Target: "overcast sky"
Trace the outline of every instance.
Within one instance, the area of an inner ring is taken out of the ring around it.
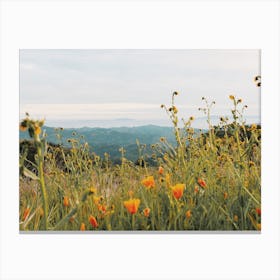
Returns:
[[[33,117],[46,118],[49,123],[56,120],[77,120],[82,127],[82,120],[104,120],[123,119],[140,120],[144,123],[152,123],[156,120],[167,119],[164,111],[159,108],[161,104],[170,104],[171,95],[173,91],[179,91],[179,95],[176,102],[181,112],[181,116],[188,117],[192,115],[199,117],[204,116],[197,109],[202,106],[201,97],[216,101],[216,105],[213,109],[212,115],[225,115],[230,113],[230,105],[229,94],[233,94],[243,99],[248,106],[247,115],[260,115],[260,89],[256,87],[253,81],[253,77],[260,74],[260,50],[20,50],[20,112],[22,118],[27,110]]]

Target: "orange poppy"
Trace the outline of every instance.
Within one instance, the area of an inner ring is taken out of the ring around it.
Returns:
[[[261,209],[260,208],[256,208],[256,212],[258,216],[261,216]]]
[[[141,182],[147,189],[154,188],[155,186],[155,181],[153,176],[148,176],[148,177],[142,180]]]
[[[138,210],[138,208],[140,204],[140,199],[130,199],[126,201],[124,201],[124,205],[130,214],[135,214]]]
[[[158,172],[161,176],[164,172],[164,168],[160,166],[158,170]]]
[[[91,215],[90,214],[89,220],[90,224],[94,227],[92,228],[97,228],[98,226],[98,224],[96,218]]]
[[[171,188],[173,195],[176,199],[180,199],[182,196],[185,188],[185,184],[176,184],[175,186],[171,187]]]
[[[63,205],[66,207],[70,206],[69,205],[69,199],[66,195],[63,199]]]
[[[106,205],[102,204],[98,204],[97,206],[99,211],[105,213],[107,208]]]
[[[197,181],[199,185],[203,188],[205,188],[207,186],[205,181],[203,179],[199,178],[198,179]]]
[[[19,130],[23,132],[27,130],[27,126],[25,126],[21,124],[19,128],[21,129]]]
[[[228,197],[228,193],[226,192],[224,192],[224,199],[227,199]]]
[[[81,223],[80,229],[81,231],[85,231],[85,224],[83,223]]]
[[[186,211],[186,215],[185,213],[187,219],[189,219],[190,218],[192,214],[191,215],[191,210]]]
[[[149,209],[148,207],[144,209],[143,212],[145,217],[149,217],[150,213],[150,207]]]

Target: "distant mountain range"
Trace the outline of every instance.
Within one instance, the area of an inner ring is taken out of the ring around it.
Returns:
[[[113,161],[117,161],[120,157],[119,149],[122,147],[126,150],[126,157],[130,160],[135,161],[138,157],[138,148],[136,142],[137,139],[140,144],[147,144],[146,152],[149,154],[153,154],[150,145],[159,142],[161,137],[165,137],[170,144],[176,144],[175,137],[173,131],[173,127],[153,125],[132,126],[135,122],[128,119],[119,119],[112,123],[108,124],[126,123],[126,126],[105,128],[97,127],[88,127],[86,126],[78,128],[65,128],[61,130],[53,127],[45,126],[43,128],[47,135],[47,141],[56,144],[61,144],[66,147],[70,147],[71,145],[67,140],[71,138],[78,138],[83,135],[84,139],[82,140],[88,142],[91,151],[93,151],[99,156],[103,157],[105,152],[108,153]],[[207,129],[206,117],[196,119],[193,123],[193,127],[198,127],[194,130],[197,132],[202,128],[205,133]],[[246,118],[248,124],[253,123],[260,123],[259,117],[254,116]],[[29,139],[29,136],[27,132],[20,132],[20,140]],[[216,116],[211,116],[212,125],[218,124],[220,117]],[[57,133],[61,134],[61,139],[58,139]],[[75,126],[75,122],[72,122],[73,126]]]
[[[90,149],[102,158],[105,152],[109,154],[112,160],[116,160],[120,158],[120,154],[119,150],[122,146],[126,151],[126,157],[130,160],[135,161],[138,157],[138,148],[136,142],[137,139],[140,144],[147,144],[147,153],[151,154],[152,152],[150,146],[152,144],[158,143],[161,137],[165,137],[170,143],[175,144],[175,139],[172,127],[163,127],[152,125],[145,125],[147,126],[127,127],[103,128],[90,128],[90,127],[58,129],[51,127],[44,126],[43,129],[47,135],[47,141],[56,144],[61,144],[66,147],[70,147],[72,145],[67,140],[74,137],[76,139],[83,135],[83,141],[88,142]],[[20,140],[29,139],[29,136],[27,132],[20,132]],[[58,138],[57,134],[61,134],[61,139]]]
[[[116,118],[114,119],[51,119],[53,120],[47,119],[46,125],[50,127],[78,128],[85,127],[97,128],[97,127],[101,128],[124,127],[134,127],[141,126],[154,125],[164,127],[172,126],[171,122],[168,118],[158,119],[142,119],[120,118]],[[207,118],[204,116],[200,117],[195,117],[195,120],[193,122],[193,127],[201,129],[208,129]],[[246,122],[247,124],[254,123],[260,123],[260,116],[254,115],[245,116]],[[212,114],[211,119],[212,124],[214,125],[218,124],[221,116],[213,115]],[[228,116],[232,121],[232,117]]]

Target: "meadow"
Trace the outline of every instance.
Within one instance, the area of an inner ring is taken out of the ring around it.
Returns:
[[[150,147],[152,154],[147,155],[145,144],[138,141],[138,165],[127,159],[125,148],[119,149],[120,159],[119,164],[111,164],[109,154],[105,153],[103,158],[90,151],[89,143],[82,136],[74,133],[68,140],[70,147],[68,152],[60,145],[51,146],[46,140],[46,136],[43,129],[44,121],[32,119],[28,114],[20,123],[20,130],[28,132],[35,151],[35,162],[28,160],[28,150],[21,152],[19,162],[20,168],[19,197],[19,230],[24,231],[139,231],[183,231],[187,230],[212,231],[230,231],[261,230],[261,126],[256,124],[247,125],[243,117],[246,107],[244,101],[233,95],[229,95],[229,108],[233,121],[221,116],[219,125],[215,126],[211,124],[211,110],[215,102],[202,98],[203,106],[199,109],[207,116],[208,130],[197,132],[192,126],[194,116],[189,116],[185,119],[179,119],[175,100],[178,93],[174,92],[171,97],[171,105],[160,105],[168,116],[173,127],[174,136],[176,140],[175,144],[162,137]],[[63,128],[55,130],[58,138],[63,136]],[[154,160],[153,166],[147,162],[148,156]]]

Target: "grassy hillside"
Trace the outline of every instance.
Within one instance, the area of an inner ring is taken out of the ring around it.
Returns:
[[[174,102],[177,92],[172,94],[172,102],[170,106],[163,105],[172,124],[173,128],[163,128],[150,126],[133,128],[95,129],[84,128],[76,131],[47,128],[43,127],[43,121],[31,119],[28,115],[20,122],[20,129],[30,134],[32,148],[35,156],[31,161],[26,152],[20,153],[20,204],[19,225],[21,230],[87,230],[93,232],[99,230],[151,230],[155,231],[202,230],[241,230],[261,230],[261,126],[254,124],[248,126],[243,120],[241,112],[244,107],[242,101],[234,96],[229,96],[233,121],[222,118],[218,127],[212,127],[210,116],[208,119],[209,129],[207,133],[197,133],[192,127],[193,117],[189,117],[179,128],[178,111]],[[119,164],[111,165],[109,157],[105,155],[103,160],[92,152],[90,145],[95,149],[99,149],[100,153],[107,152],[109,148],[118,149]],[[134,152],[129,150],[130,145],[134,145],[136,137],[140,142],[137,151],[140,161],[138,165],[132,163],[127,157]],[[148,166],[146,145],[140,143],[151,144],[148,153],[153,158],[155,166]],[[48,141],[58,139],[56,143],[68,144],[67,150],[61,145],[48,145]],[[206,104],[204,110],[208,116],[212,105],[203,98]],[[126,152],[120,147],[127,147]],[[25,168],[28,163],[31,168]],[[43,133],[45,129],[48,136]]]

